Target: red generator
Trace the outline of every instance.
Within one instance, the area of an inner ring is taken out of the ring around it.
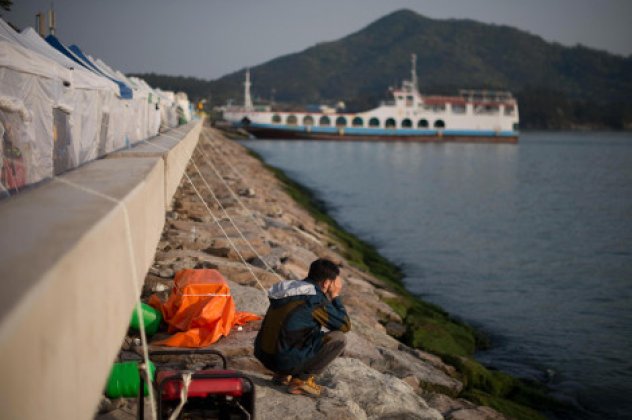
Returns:
[[[221,360],[222,369],[216,369],[216,363],[210,364],[194,369],[183,368],[183,360],[175,366],[173,362],[163,365],[156,363],[155,381],[152,385],[156,399],[158,420],[168,419],[178,411],[177,419],[254,419],[255,386],[252,380],[240,372],[227,369],[227,361],[223,354],[219,351],[207,349],[170,349],[149,351],[149,357],[172,356],[188,356],[192,357],[210,355],[217,359]],[[138,419],[144,419],[144,397],[143,386],[139,386]],[[141,368],[141,384],[146,373]]]

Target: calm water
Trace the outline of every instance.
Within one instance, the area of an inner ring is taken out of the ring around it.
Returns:
[[[632,135],[607,133],[523,133],[519,145],[369,143],[296,141],[248,141],[243,143],[262,155],[264,159],[314,191],[328,206],[332,215],[345,227],[377,246],[381,253],[404,268],[406,287],[490,334],[495,347],[478,355],[480,361],[521,376],[546,381],[563,397],[571,399],[585,409],[583,416],[617,418],[632,417]]]

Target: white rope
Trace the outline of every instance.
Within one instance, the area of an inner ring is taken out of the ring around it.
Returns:
[[[135,295],[137,316],[140,326],[141,341],[145,366],[144,368],[149,382],[147,385],[150,401],[152,419],[157,419],[156,407],[153,392],[153,387],[151,383],[150,363],[148,351],[148,344],[145,330],[145,326],[142,307],[140,297],[141,293],[138,287],[138,276],[133,246],[132,241],[131,226],[126,205],[121,201],[113,197],[92,189],[75,183],[63,178],[53,177],[58,181],[74,188],[95,196],[99,197],[114,203],[122,209],[125,221],[127,246],[132,268],[132,276],[130,277]]]
[[[224,185],[233,197],[247,213],[253,222],[254,224],[264,237],[269,236],[262,227],[258,225],[257,220],[254,216],[253,212],[248,208],[220,174],[206,153],[200,147],[200,152],[203,154],[205,163],[209,164],[216,176]],[[270,265],[253,250],[255,253],[263,263],[268,271],[277,276],[280,280],[284,280]],[[234,169],[227,159],[221,159],[230,165],[231,169],[241,180],[244,185],[247,185],[240,174]],[[207,138],[208,143],[212,144],[209,138]],[[221,157],[221,154],[217,154]]]
[[[180,402],[169,418],[169,420],[176,420],[180,414],[182,409],[186,403],[188,399],[188,390],[191,382],[192,376],[192,372],[184,372],[182,375],[182,380],[183,384],[180,393]]]
[[[208,206],[206,202],[201,195],[195,186],[191,179],[185,171],[184,174],[194,190],[194,191],[205,207],[223,234],[235,251],[244,265],[248,270],[257,283],[263,291],[267,293],[267,291],[260,281],[257,276],[252,269],[229,236],[221,225],[219,220],[213,213]]]
[[[185,170],[184,175],[192,186],[196,194],[211,216],[213,220],[220,229],[225,238],[226,238],[241,260],[263,291],[267,293],[267,291],[260,281],[258,277],[251,268],[235,244],[221,225],[220,221],[211,210],[204,199],[195,186]],[[244,236],[239,228],[235,224],[230,216],[226,212],[220,201],[219,201],[192,158],[191,162],[214,199],[222,209],[224,213],[239,234],[262,262],[263,260],[254,249],[248,240]],[[148,144],[159,149],[167,151],[170,150],[162,146],[143,140]]]
[[[230,160],[225,157],[226,156],[222,157],[222,154],[217,154],[224,163],[227,164],[233,173],[235,175],[239,178],[244,185],[247,185],[243,177],[230,161]],[[245,209],[248,210],[247,208],[240,199],[236,197],[241,206]],[[213,145],[215,138],[213,141],[209,138],[207,138],[209,144]],[[262,233],[267,234],[261,227],[257,225]],[[251,218],[256,221],[253,214],[249,213]],[[208,161],[208,158],[205,154],[205,156]],[[205,153],[202,151],[203,155]]]
[[[193,158],[192,158],[191,162],[201,176],[202,180],[211,194],[214,199],[221,209],[224,215],[229,221],[232,225],[237,231],[239,235],[245,242],[250,249],[257,257],[261,261],[262,261],[266,268],[280,280],[284,280],[280,275],[273,270],[258,252],[257,252],[248,239],[246,239],[242,232],[237,226],[220,201],[216,196],[198,168]],[[223,181],[220,175],[216,171],[217,176]],[[233,191],[228,187],[231,192]]]

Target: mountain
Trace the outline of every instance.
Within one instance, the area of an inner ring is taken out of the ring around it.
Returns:
[[[632,127],[632,56],[624,57],[580,46],[568,47],[546,41],[542,38],[508,26],[485,24],[470,20],[439,20],[427,18],[409,10],[400,10],[378,20],[359,31],[336,41],[317,44],[301,52],[282,56],[252,68],[253,96],[269,100],[273,95],[276,102],[292,104],[333,103],[343,99],[352,110],[362,110],[375,106],[380,99],[386,98],[388,88],[409,77],[411,53],[417,53],[419,82],[422,93],[436,93],[453,94],[462,88],[511,90],[519,99],[522,127],[549,128],[565,128],[583,126],[619,128]],[[214,104],[222,104],[230,98],[243,101],[243,69],[207,83],[200,83],[198,93],[210,93]]]

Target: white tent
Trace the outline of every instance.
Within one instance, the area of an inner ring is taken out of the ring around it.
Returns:
[[[161,97],[161,103],[165,103],[161,108],[161,128],[164,130],[178,125],[178,120],[177,105],[175,101],[175,93],[170,91],[164,91],[160,89],[156,89],[157,94]]]
[[[115,83],[84,68],[73,61],[52,47],[44,40],[39,36],[33,28],[27,28],[18,35],[23,46],[41,54],[69,69],[72,69],[72,83],[79,88],[84,88],[107,89],[118,95],[119,91],[118,87]]]
[[[0,18],[0,175],[0,190],[15,189],[40,181],[108,153],[157,134],[161,123],[161,111],[157,104],[160,93],[153,90],[142,80],[128,78],[100,61],[98,66],[69,50],[68,52],[86,67],[74,61],[53,47],[30,28],[18,34]],[[108,77],[130,83],[134,89],[134,98],[121,99],[121,87]]]

